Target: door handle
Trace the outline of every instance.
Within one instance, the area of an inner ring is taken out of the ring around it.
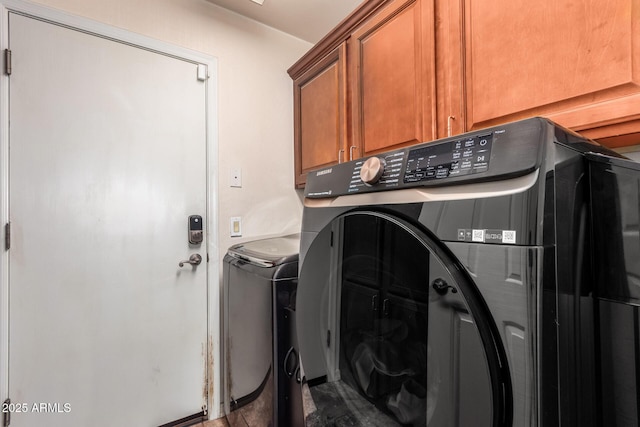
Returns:
[[[190,259],[179,262],[179,267],[183,267],[186,264],[191,264],[192,266],[196,266],[200,264],[202,261],[202,259],[201,255],[197,254],[193,254],[188,258]]]
[[[443,296],[447,294],[450,289],[452,293],[457,293],[457,289],[452,286],[449,285],[445,280],[441,278],[437,278],[432,282],[432,286],[433,288],[439,295]]]

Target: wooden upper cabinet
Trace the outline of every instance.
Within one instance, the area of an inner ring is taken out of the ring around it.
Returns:
[[[438,1],[449,17],[458,16],[458,20],[452,19],[445,34],[449,39],[450,69],[461,73],[462,112],[465,116],[465,130],[471,130],[534,115],[542,115],[592,138],[611,138],[608,145],[616,145],[625,134],[640,132],[640,3],[636,0],[561,0],[529,2],[515,2],[508,0],[448,2]],[[464,43],[457,51],[455,43]],[[464,64],[456,64],[456,60],[462,60]]]
[[[640,0],[545,0],[530,2],[506,0],[479,1],[469,0],[367,0],[287,71],[294,80],[296,186],[303,186],[308,171],[347,160],[537,115],[547,117],[562,125],[611,147],[640,144]]]
[[[294,147],[295,163],[295,182],[298,187],[304,185],[307,173],[311,170],[343,161],[346,141],[346,121],[345,117],[346,93],[346,67],[345,58],[346,46],[344,42],[318,63],[294,81],[294,121],[295,143]]]
[[[311,170],[435,138],[435,54],[434,5],[424,0],[367,0],[287,71],[294,80],[295,173],[297,187],[305,186],[306,174]]]
[[[422,11],[420,0],[397,0],[391,2],[351,34],[348,44],[349,51],[348,62],[353,138],[349,148],[356,158],[435,138],[434,78],[434,63],[435,53],[433,49],[434,33],[430,30],[433,20],[432,8]]]

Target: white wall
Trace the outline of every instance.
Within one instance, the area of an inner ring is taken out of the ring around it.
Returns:
[[[625,147],[623,149],[619,149],[615,150],[627,157],[637,162],[640,162],[640,145],[635,145],[637,146]]]
[[[238,242],[273,235],[298,232],[300,225],[302,207],[299,194],[294,190],[293,153],[293,106],[292,83],[285,70],[310,49],[311,44],[245,18],[202,0],[34,0],[38,3],[160,40],[207,54],[218,58],[219,168],[211,172],[219,174],[219,250],[221,258],[229,246]],[[243,238],[229,238],[229,220],[230,216],[241,216],[243,220]],[[243,188],[229,188],[229,178],[231,166],[242,168]]]
[[[637,152],[626,153],[625,155],[630,158],[636,161],[636,162],[640,162],[640,151],[635,151]]]
[[[637,162],[640,162],[640,145],[630,145],[632,146],[628,146],[615,148],[613,150]]]

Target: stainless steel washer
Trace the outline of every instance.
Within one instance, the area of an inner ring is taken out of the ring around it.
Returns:
[[[300,377],[297,351],[294,346],[295,328],[295,301],[298,271],[299,234],[282,237],[258,240],[232,246],[224,259],[225,319],[225,387],[228,412],[240,411],[245,419],[260,420],[257,425],[288,426],[300,425],[301,416],[291,407],[300,409]]]

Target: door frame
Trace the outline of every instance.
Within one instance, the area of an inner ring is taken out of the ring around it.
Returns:
[[[221,298],[218,283],[220,268],[218,248],[218,177],[216,172],[218,161],[218,111],[217,102],[218,94],[217,83],[218,79],[217,58],[195,51],[174,45],[86,18],[73,15],[63,11],[19,0],[0,0],[0,48],[2,52],[9,47],[9,13],[13,12],[100,37],[196,64],[203,64],[206,68],[207,78],[205,82],[206,167],[207,177],[206,189],[207,197],[206,205],[207,263],[207,368],[208,415],[211,420],[222,415],[222,388],[217,378],[222,378],[220,321],[221,311],[220,304]],[[9,77],[5,73],[5,58],[3,53],[0,60],[0,241],[4,245],[6,234],[5,224],[9,221]],[[0,403],[9,397],[9,252],[3,248],[0,257]]]

